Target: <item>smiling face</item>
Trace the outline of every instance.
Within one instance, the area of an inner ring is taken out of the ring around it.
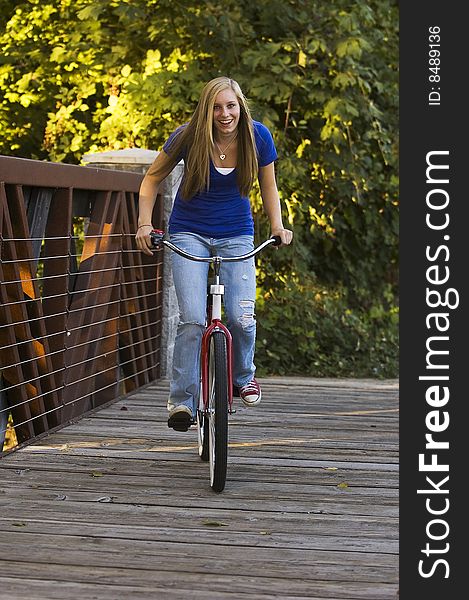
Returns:
[[[215,99],[213,113],[214,132],[219,139],[232,137],[236,132],[240,116],[240,106],[236,94],[229,88],[228,88],[218,93]]]

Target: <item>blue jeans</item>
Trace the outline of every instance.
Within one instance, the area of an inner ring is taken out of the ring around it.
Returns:
[[[180,256],[173,252],[171,257],[173,278],[179,306],[179,321],[174,347],[172,377],[168,405],[168,409],[181,404],[188,406],[195,414],[199,399],[200,373],[200,348],[206,320],[207,282],[209,264],[191,261]],[[254,310],[256,293],[255,262],[253,258],[240,262],[222,263],[220,271],[220,282],[225,285],[224,306],[224,321],[233,338],[233,383],[238,386],[243,386],[251,381],[255,374],[254,357],[256,326]],[[222,239],[207,238],[196,234],[183,232],[171,234],[170,238],[173,243],[195,256],[205,257],[218,255],[226,257],[245,254],[253,249],[253,237],[248,235]]]

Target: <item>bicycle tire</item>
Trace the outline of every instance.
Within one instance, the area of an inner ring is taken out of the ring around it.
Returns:
[[[226,338],[222,331],[215,331],[210,338],[209,351],[209,400],[208,405],[210,481],[211,487],[215,492],[222,492],[225,486],[227,469],[228,441],[228,368]]]

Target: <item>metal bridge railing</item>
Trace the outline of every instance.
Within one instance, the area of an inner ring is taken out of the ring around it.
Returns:
[[[153,260],[137,251],[134,241],[137,219],[137,197],[142,175],[126,172],[41,162],[0,156],[0,448],[6,451],[31,441],[158,378],[160,370],[162,315],[162,254]],[[162,203],[157,201],[153,223],[162,224]]]

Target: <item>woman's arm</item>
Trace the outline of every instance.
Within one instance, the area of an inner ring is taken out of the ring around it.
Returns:
[[[153,228],[152,221],[153,210],[159,187],[164,178],[170,174],[174,167],[173,162],[165,152],[161,151],[153,162],[142,181],[139,192],[138,227],[135,238],[137,246],[141,251],[148,255],[152,255],[150,238],[149,234]]]
[[[273,162],[268,165],[259,168],[259,179],[260,189],[264,210],[269,219],[271,228],[271,234],[281,237],[282,245],[287,245],[292,242],[293,232],[284,228],[282,220],[280,203],[275,174],[274,164]]]

